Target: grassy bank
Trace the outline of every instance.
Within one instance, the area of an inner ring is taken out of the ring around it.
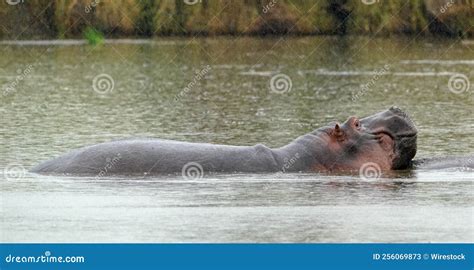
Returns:
[[[142,36],[177,35],[195,35],[246,34],[250,35],[287,34],[368,34],[387,35],[397,33],[470,37],[474,36],[474,0],[412,0],[408,1],[388,0],[326,0],[316,1],[294,0],[229,0],[225,1],[209,0],[33,0],[26,1],[16,0],[0,1],[0,38],[6,39],[45,38],[73,38],[82,37],[86,29],[95,29],[107,36]]]

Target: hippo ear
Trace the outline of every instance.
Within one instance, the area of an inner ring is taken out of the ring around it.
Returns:
[[[332,133],[332,135],[335,139],[339,141],[343,141],[345,136],[344,137],[344,132],[338,123],[336,123]]]

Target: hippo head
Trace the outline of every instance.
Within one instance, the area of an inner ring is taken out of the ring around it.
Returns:
[[[342,124],[337,123],[333,123],[329,126],[318,129],[315,134],[322,143],[319,151],[318,160],[322,167],[315,170],[321,169],[332,170],[356,170],[361,168],[365,164],[369,162],[375,163],[383,170],[389,170],[404,169],[408,167],[416,153],[416,147],[417,131],[413,123],[407,115],[398,108],[393,107],[385,111],[360,119],[353,116]]]

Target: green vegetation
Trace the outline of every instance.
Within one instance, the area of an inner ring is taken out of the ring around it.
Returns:
[[[388,35],[393,33],[458,36],[465,37],[474,36],[474,0],[412,0],[408,1],[390,0],[324,0],[318,1],[296,0],[129,0],[32,0],[10,5],[5,1],[0,1],[0,38],[62,38],[77,37],[86,32],[93,36],[101,31],[107,36],[145,36],[149,37],[157,35],[216,35],[223,34],[238,35],[297,34],[305,35],[312,34],[367,34]],[[92,42],[100,41],[92,37]],[[89,27],[97,32],[90,32]]]
[[[84,38],[87,40],[90,45],[99,45],[103,43],[104,41],[104,37],[102,33],[96,29],[92,27],[87,27],[84,32]]]

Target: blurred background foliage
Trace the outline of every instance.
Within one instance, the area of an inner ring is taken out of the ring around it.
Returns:
[[[474,32],[474,0],[412,0],[408,1],[392,0],[325,0],[315,1],[293,0],[116,0],[1,0],[0,4],[0,39],[53,38],[71,38],[83,36],[86,29],[94,29],[105,34],[105,37],[179,35],[268,35],[291,34],[300,35],[323,34],[374,34],[378,35],[405,34],[438,35],[457,37],[472,37]]]

